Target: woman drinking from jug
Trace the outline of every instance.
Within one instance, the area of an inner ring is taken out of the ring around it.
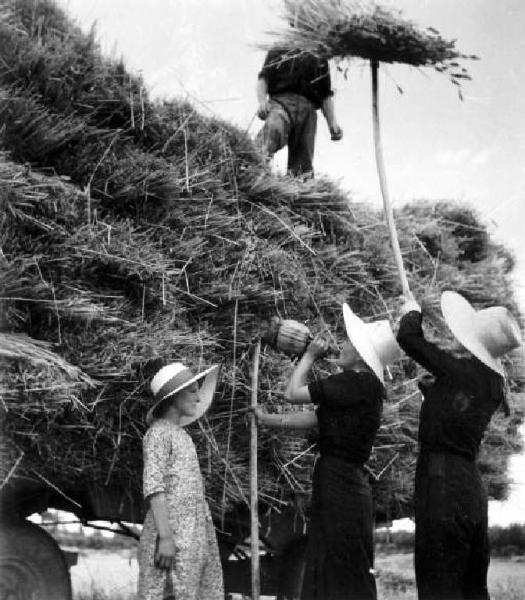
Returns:
[[[373,442],[380,422],[385,394],[383,375],[384,367],[401,354],[388,321],[365,324],[345,304],[342,310],[349,340],[344,345],[337,362],[342,372],[308,384],[307,377],[316,359],[325,355],[329,346],[320,335],[311,342],[294,370],[286,390],[285,399],[295,404],[312,403],[317,407],[315,411],[268,415],[259,409],[254,410],[259,422],[264,425],[292,429],[318,428],[318,446],[319,456],[314,471],[312,504],[305,569],[301,596],[302,600],[373,600],[377,597],[374,573],[373,528],[374,522],[371,491],[363,466],[370,456]]]

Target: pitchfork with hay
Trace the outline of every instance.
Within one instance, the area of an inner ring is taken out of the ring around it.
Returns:
[[[460,88],[461,80],[471,79],[465,68],[459,66],[457,60],[476,57],[463,55],[456,51],[454,42],[445,40],[432,27],[422,32],[411,22],[373,2],[365,3],[359,0],[285,0],[285,17],[287,22],[293,25],[281,34],[277,45],[289,49],[290,58],[306,51],[325,59],[347,60],[356,56],[370,61],[372,85],[372,102],[375,155],[381,193],[395,261],[404,295],[411,294],[404,266],[388,188],[382,148],[379,112],[379,96],[378,73],[380,62],[403,63],[417,67],[432,66],[439,72],[447,72],[452,83]],[[310,336],[308,328],[292,321],[275,322],[268,334],[273,345],[291,355],[299,353],[308,344]],[[253,499],[257,496],[256,473],[256,442],[257,432],[254,418],[252,421],[251,473],[252,485],[252,553],[256,554],[257,538],[256,506]],[[252,558],[252,593],[255,598],[259,597],[258,565]],[[256,402],[256,386],[252,396],[252,407]],[[259,359],[256,351],[256,366]]]
[[[403,262],[389,194],[383,156],[379,112],[379,96],[378,73],[380,63],[401,63],[416,67],[432,67],[438,72],[447,74],[452,84],[456,86],[461,99],[461,82],[471,79],[466,69],[457,62],[463,59],[478,59],[475,55],[461,54],[455,47],[455,41],[446,41],[434,28],[420,29],[412,22],[405,19],[400,12],[385,8],[373,1],[353,0],[284,0],[284,19],[293,26],[275,34],[278,45],[288,49],[290,57],[306,52],[328,60],[346,61],[356,57],[370,61],[371,73],[375,155],[380,187],[394,255],[403,293],[408,294],[410,290]]]

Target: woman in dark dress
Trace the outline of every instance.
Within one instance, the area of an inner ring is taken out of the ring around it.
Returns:
[[[402,349],[434,377],[425,377],[420,386],[424,399],[420,411],[419,446],[415,487],[415,513],[416,525],[415,558],[416,580],[419,600],[488,600],[487,577],[489,550],[487,531],[487,498],[476,463],[481,440],[493,414],[504,401],[504,370],[499,357],[519,345],[520,329],[506,308],[498,307],[475,311],[465,299],[453,292],[445,292],[442,297],[442,311],[446,322],[462,348],[460,352],[445,351],[424,338],[421,309],[412,297],[406,298],[397,338]]]
[[[312,505],[305,569],[301,596],[302,600],[375,600],[377,596],[374,572],[373,529],[374,519],[371,491],[363,465],[368,460],[380,421],[384,397],[383,368],[401,355],[388,321],[365,324],[344,304],[343,311],[350,341],[346,342],[337,362],[343,371],[307,385],[307,377],[316,359],[325,355],[328,349],[327,343],[319,336],[310,344],[293,372],[284,397],[290,403],[314,403],[317,407],[316,411],[268,415],[257,409],[258,421],[267,426],[294,429],[307,429],[317,427],[319,432],[318,447],[319,455],[314,471]]]

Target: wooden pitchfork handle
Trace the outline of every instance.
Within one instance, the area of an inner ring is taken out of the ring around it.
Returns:
[[[251,580],[252,600],[259,600],[260,596],[260,576],[259,553],[259,528],[258,505],[258,486],[257,453],[257,420],[255,414],[252,413],[251,418],[250,443],[250,505],[251,527]],[[254,348],[252,369],[251,376],[251,408],[255,409],[257,406],[258,392],[258,379],[260,358],[261,342],[259,339]]]
[[[410,295],[410,290],[405,270],[400,247],[391,203],[388,190],[382,148],[379,114],[378,97],[378,61],[371,60],[372,82],[373,112],[374,141],[376,162],[385,215],[387,221],[393,252],[401,283],[402,291],[404,295]]]

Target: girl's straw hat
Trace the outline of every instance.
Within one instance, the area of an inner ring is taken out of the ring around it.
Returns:
[[[483,309],[476,311],[466,299],[459,294],[451,291],[447,291],[442,294],[441,305],[443,316],[448,326],[457,340],[468,350],[482,362],[502,376],[506,375],[500,357],[521,345],[521,332],[518,323],[506,307],[498,306]]]
[[[220,365],[216,364],[196,375],[182,363],[176,362],[165,366],[158,371],[152,379],[150,384],[150,388],[154,398],[154,403],[147,413],[146,422],[150,426],[155,418],[153,413],[160,403],[167,398],[174,395],[195,382],[203,380],[199,390],[199,401],[195,415],[181,418],[180,425],[185,426],[200,418],[207,410],[211,404],[216,387],[220,368]]]
[[[384,370],[387,365],[402,357],[402,351],[397,342],[388,320],[383,320],[370,323],[364,323],[351,309],[346,303],[343,306],[343,315],[347,333],[350,341],[363,360],[372,370],[382,383],[384,383]]]

